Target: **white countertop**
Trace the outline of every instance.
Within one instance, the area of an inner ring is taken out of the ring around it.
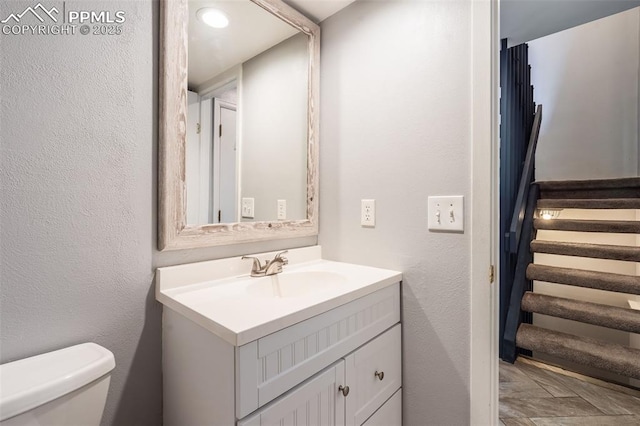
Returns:
[[[400,272],[321,259],[320,246],[306,248],[292,250],[286,255],[290,262],[281,274],[268,277],[250,277],[251,261],[242,261],[240,257],[157,269],[156,298],[166,306],[190,319],[235,346],[240,346],[396,283],[403,279]],[[257,255],[262,259],[273,258],[276,252]]]

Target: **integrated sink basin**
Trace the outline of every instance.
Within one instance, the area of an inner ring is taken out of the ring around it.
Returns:
[[[314,294],[333,291],[346,284],[346,277],[338,273],[325,271],[307,270],[309,271],[289,272],[285,272],[271,276],[255,278],[251,279],[246,289],[247,295],[251,297],[268,298],[285,298],[306,297],[313,296]]]
[[[239,257],[164,268],[158,268],[156,276],[156,298],[166,307],[183,315],[235,346],[240,346],[279,330],[401,281],[401,274],[395,271],[321,259],[320,246],[291,250],[287,255],[289,263],[280,274],[260,277],[248,276],[252,265]],[[263,258],[273,258],[273,254],[257,255]]]

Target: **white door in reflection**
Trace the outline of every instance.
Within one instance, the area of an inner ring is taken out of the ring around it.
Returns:
[[[214,134],[213,167],[214,195],[213,199],[214,223],[231,223],[239,221],[238,215],[237,194],[238,189],[237,180],[237,155],[236,120],[236,105],[219,99],[214,99],[214,120],[217,130]]]
[[[239,191],[236,104],[227,98],[234,96],[235,87],[216,94],[218,97],[207,96],[203,97],[191,91],[188,92],[187,134],[185,151],[186,163],[187,207],[187,224],[192,225],[200,225],[216,223],[231,223],[239,221],[238,192]]]

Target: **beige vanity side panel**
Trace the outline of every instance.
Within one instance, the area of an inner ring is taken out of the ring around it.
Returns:
[[[257,408],[261,407],[373,338],[400,321],[400,299],[399,282],[393,285],[262,338],[257,341],[257,351],[251,344],[240,347],[237,368],[238,387],[242,387],[236,412],[237,418],[242,418]],[[245,403],[244,398],[251,399],[251,404]]]
[[[222,426],[235,424],[234,401],[235,394],[234,357],[234,347],[205,329],[165,306],[163,310],[163,410],[164,426],[200,425],[213,424]]]

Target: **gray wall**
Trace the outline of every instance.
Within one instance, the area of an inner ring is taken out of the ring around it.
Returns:
[[[308,70],[309,64],[308,37],[301,33],[284,41],[246,62],[242,66],[241,137],[241,197],[255,198],[254,218],[247,221],[271,221],[277,219],[277,199],[287,200],[287,219],[294,220],[307,219],[307,179],[308,101]]]
[[[636,8],[529,42],[529,58],[535,102],[544,106],[544,111],[536,157],[536,178],[541,180],[560,179],[587,179],[638,176],[638,92],[640,16]]]
[[[460,425],[469,423],[470,307],[470,229],[463,234],[430,233],[427,229],[427,196],[432,195],[466,195],[466,205],[470,206],[471,176],[470,160],[471,146],[471,2],[358,1],[322,23],[321,160],[320,242],[327,258],[395,269],[403,272],[404,370],[404,418],[407,425],[441,424]],[[370,229],[360,227],[360,201],[363,197],[376,199],[376,228]],[[468,206],[466,223],[470,224]]]
[[[114,351],[117,361],[103,423],[118,425],[158,425],[161,417],[161,310],[153,295],[155,267],[314,244],[314,238],[169,253],[156,252],[156,112],[157,10],[153,1],[102,1],[81,4],[99,8],[127,10],[126,31],[120,37],[0,37],[1,217],[1,291],[0,306],[2,363],[85,341],[94,341]],[[405,327],[405,424],[467,424],[469,416],[469,234],[430,234],[426,229],[426,196],[435,194],[470,194],[470,2],[409,2],[359,2],[323,23],[322,100],[321,241],[329,258],[398,269],[405,273],[403,304]],[[360,198],[377,198],[377,228],[359,228]],[[29,2],[0,2],[2,15]]]
[[[94,341],[114,351],[117,367],[113,376],[105,420],[106,424],[159,424],[161,412],[160,309],[153,299],[153,173],[155,145],[155,23],[150,2],[90,2],[91,9],[125,10],[128,16],[121,36],[0,36],[1,134],[1,289],[0,307],[2,363],[83,342]],[[2,2],[0,16],[23,9],[31,2]],[[70,7],[88,3],[66,2]]]
[[[117,365],[113,375],[103,425],[159,425],[161,421],[161,308],[154,298],[154,267],[315,244],[315,238],[170,253],[156,252],[157,62],[158,9],[156,1],[67,1],[67,8],[123,10],[128,14],[122,36],[0,36],[0,290],[1,363],[88,341],[96,342],[114,351]],[[33,3],[26,1],[0,2],[0,17],[22,10]]]

